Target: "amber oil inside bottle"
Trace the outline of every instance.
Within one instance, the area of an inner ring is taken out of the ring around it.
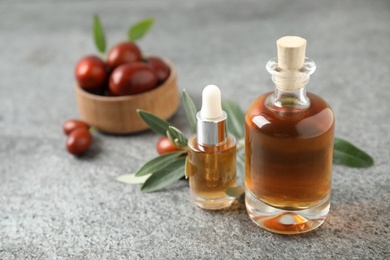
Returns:
[[[200,207],[208,209],[219,209],[229,206],[234,200],[234,198],[228,197],[225,192],[226,188],[232,187],[236,187],[236,152],[235,139],[232,135],[228,134],[227,138],[222,144],[214,146],[208,146],[199,144],[196,136],[191,137],[188,143],[190,149],[189,150],[187,159],[186,170],[187,177],[189,177],[190,193],[191,200]]]
[[[270,109],[265,104],[265,98],[273,93],[267,93],[254,101],[248,110],[246,117],[246,175],[245,180],[247,189],[257,198],[267,204],[281,209],[294,210],[306,209],[321,202],[331,193],[331,173],[333,149],[334,120],[332,111],[325,101],[316,95],[309,93],[307,95],[310,101],[310,107],[302,111],[288,106]]]

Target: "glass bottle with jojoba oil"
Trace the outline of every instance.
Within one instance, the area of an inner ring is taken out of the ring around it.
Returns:
[[[204,88],[202,95],[202,108],[197,114],[197,133],[190,138],[188,142],[188,153],[186,165],[186,175],[189,179],[190,193],[191,201],[201,208],[213,210],[221,209],[229,206],[233,203],[234,198],[228,196],[225,192],[226,188],[232,187],[236,187],[236,141],[233,135],[228,133],[226,122],[228,120],[226,112],[221,109],[221,93],[218,87],[213,85],[209,85]]]
[[[292,36],[287,36],[277,40],[278,57],[270,60],[266,66],[276,86],[274,90],[259,97],[249,106],[245,118],[245,145],[246,169],[245,178],[247,211],[254,222],[265,229],[275,233],[290,234],[296,234],[310,231],[321,225],[325,220],[329,212],[332,174],[332,166],[334,131],[334,115],[329,105],[319,96],[306,92],[306,85],[316,68],[315,64],[312,60],[305,58],[306,40],[300,37]]]

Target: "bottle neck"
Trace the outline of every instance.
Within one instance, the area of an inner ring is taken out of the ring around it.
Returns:
[[[275,88],[274,93],[268,96],[265,102],[266,105],[269,109],[279,111],[301,111],[307,109],[310,105],[310,101],[306,94],[306,85],[309,81],[310,75],[314,72],[316,67],[314,62],[306,57],[304,65],[300,70],[294,70],[286,71],[278,67],[278,63],[277,58],[272,58],[267,64],[266,68],[271,73],[273,82],[275,83]]]
[[[306,94],[306,88],[305,86],[299,89],[291,90],[280,89],[277,85],[274,91],[274,92],[271,96],[270,94],[270,100],[268,101],[271,101],[273,106],[280,108],[291,108],[296,110],[299,109],[299,110],[306,109],[310,106],[310,101]]]

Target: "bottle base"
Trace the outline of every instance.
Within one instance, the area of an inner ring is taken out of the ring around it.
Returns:
[[[248,190],[245,191],[245,200],[247,211],[251,219],[259,226],[271,232],[282,234],[299,234],[311,231],[323,224],[329,212],[330,206],[330,195],[321,202],[313,207],[302,210],[287,210],[276,208],[262,202]]]
[[[235,198],[233,197],[225,197],[217,199],[207,199],[191,194],[191,201],[196,205],[201,208],[209,210],[217,210],[229,207],[235,200]]]

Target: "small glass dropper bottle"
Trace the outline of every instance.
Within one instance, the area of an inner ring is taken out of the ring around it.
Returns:
[[[212,210],[221,209],[230,206],[235,199],[228,196],[225,192],[226,188],[232,187],[236,186],[236,140],[231,134],[227,133],[226,126],[227,114],[221,109],[221,93],[218,87],[214,85],[209,85],[204,88],[202,95],[202,108],[197,114],[197,134],[192,136],[188,142],[188,155],[186,165],[186,176],[189,177],[190,195],[191,200],[199,207]]]

